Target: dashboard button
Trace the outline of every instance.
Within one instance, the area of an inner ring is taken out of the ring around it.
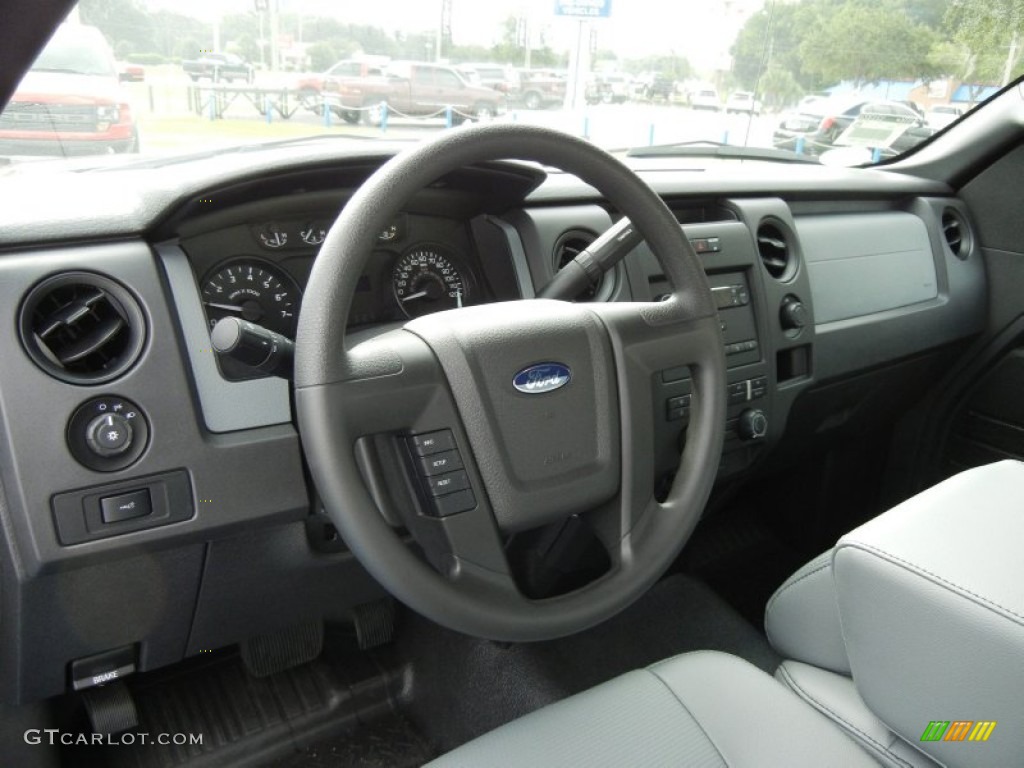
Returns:
[[[454,470],[463,468],[463,463],[458,451],[452,450],[441,453],[433,454],[419,459],[422,476],[431,477],[450,472]]]
[[[153,512],[149,488],[100,499],[101,519],[106,524],[120,522],[146,516]]]
[[[410,439],[410,443],[415,453],[419,456],[427,456],[433,454],[455,449],[455,444],[453,436],[450,430],[445,429],[413,436]]]

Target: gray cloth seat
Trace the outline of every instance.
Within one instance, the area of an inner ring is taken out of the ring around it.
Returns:
[[[1024,462],[1005,461],[964,472],[922,493],[844,536],[835,548],[805,565],[778,590],[766,607],[766,632],[774,647],[786,658],[773,678],[739,658],[711,651],[685,654],[623,676],[535,712],[486,735],[433,762],[432,766],[588,766],[788,766],[837,766],[884,765],[894,768],[970,767],[1024,765],[1024,699],[1020,692],[1024,686],[1024,561],[1019,556],[1024,534]]]
[[[487,734],[428,764],[436,768],[539,768],[543,766],[584,766],[588,768],[623,768],[629,766],[743,767],[747,766],[830,767],[878,766],[871,758],[827,718],[775,679],[738,657],[712,651],[700,651],[681,655],[624,675],[575,696],[543,708]]]

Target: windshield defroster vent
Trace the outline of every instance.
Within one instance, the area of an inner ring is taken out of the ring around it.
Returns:
[[[145,337],[145,323],[138,303],[128,291],[111,279],[93,273],[69,272],[50,277],[34,287],[25,298],[20,311],[21,340],[28,354],[39,367],[56,378],[74,384],[96,384],[110,381],[125,372],[138,359]]]
[[[791,252],[789,242],[786,235],[778,225],[766,221],[759,226],[756,237],[759,256],[767,272],[774,278],[780,280],[788,276],[791,264]]]
[[[970,251],[970,233],[961,215],[953,209],[947,209],[942,213],[941,222],[943,237],[952,254],[962,260],[966,259]]]

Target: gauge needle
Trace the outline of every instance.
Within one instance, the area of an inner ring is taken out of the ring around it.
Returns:
[[[424,297],[428,296],[428,291],[422,290],[401,299],[403,303]]]
[[[457,304],[457,308],[462,308],[463,305],[462,300],[462,294],[461,289],[457,289],[456,294]]]
[[[244,308],[240,306],[209,302],[204,302],[207,307],[240,313],[244,311]]]

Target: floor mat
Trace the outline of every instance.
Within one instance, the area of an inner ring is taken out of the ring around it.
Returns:
[[[293,669],[260,678],[250,676],[236,653],[223,653],[130,680],[140,723],[134,732],[150,734],[148,745],[135,738],[133,745],[76,746],[63,755],[63,764],[115,768],[172,768],[186,765],[190,768],[328,765],[346,768],[350,766],[419,765],[428,755],[426,744],[394,710],[392,673],[385,671],[365,654],[349,653],[337,659],[328,648],[323,657]],[[185,734],[186,743],[153,744],[158,734]],[[326,742],[331,762],[322,762],[323,753],[308,749]]]
[[[408,612],[404,615],[401,654],[413,659],[412,688],[407,712],[443,752],[514,718],[623,673],[690,650],[713,649],[733,653],[772,673],[780,660],[763,636],[704,584],[683,574],[676,574],[661,581],[631,607],[597,627],[563,639],[539,643],[507,644],[484,641],[452,632]]]

